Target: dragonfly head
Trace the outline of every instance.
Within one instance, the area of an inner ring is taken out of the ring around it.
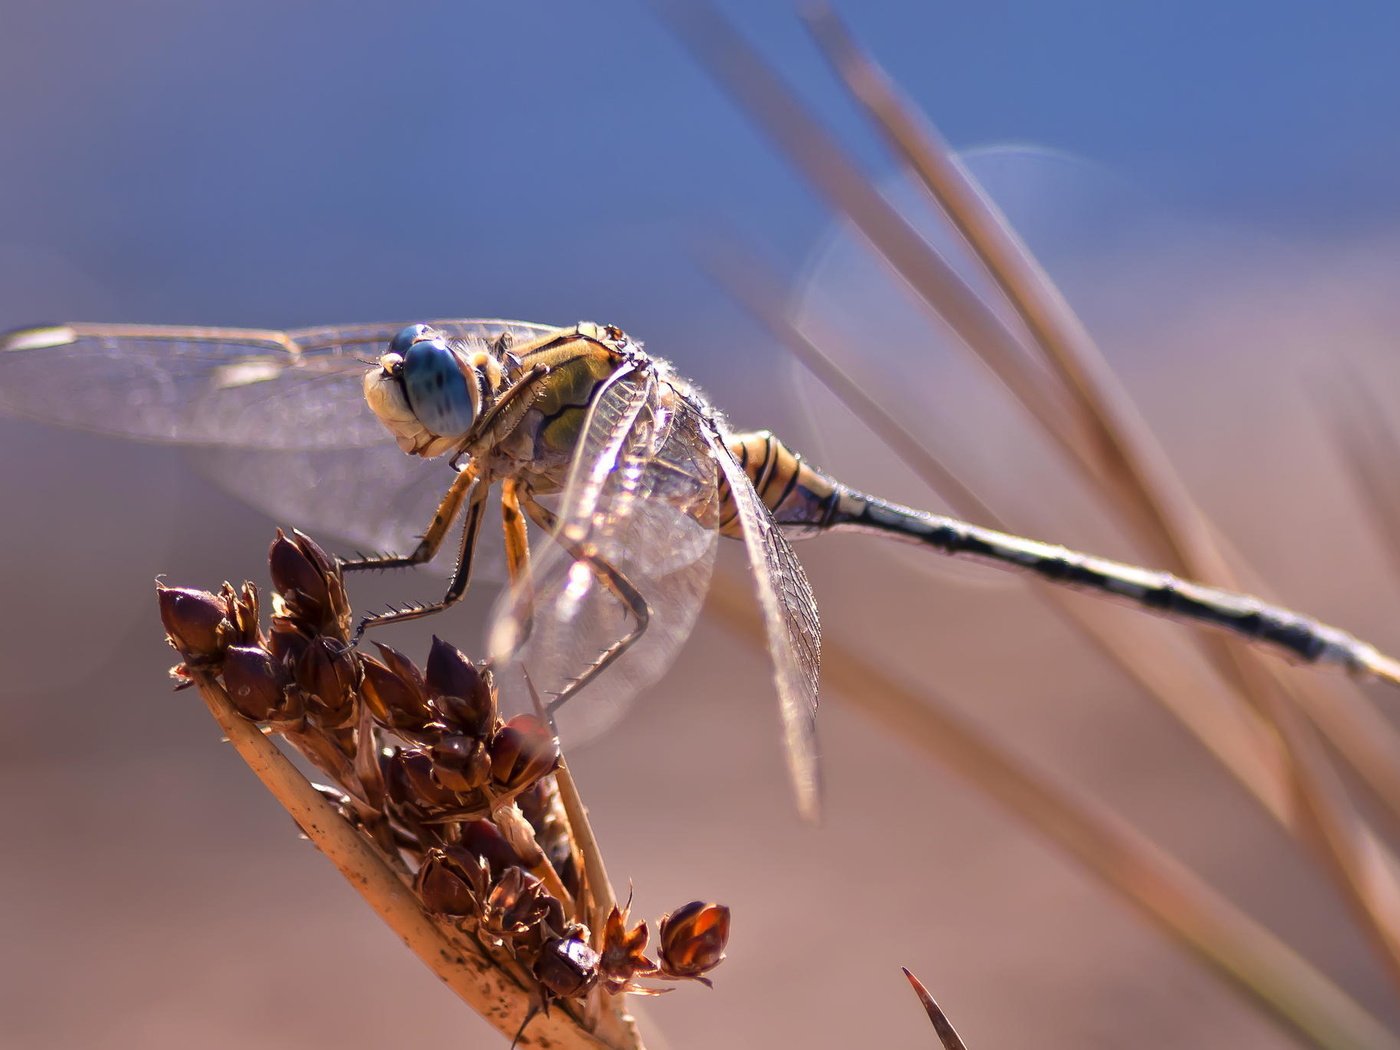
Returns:
[[[394,336],[378,364],[364,378],[365,399],[405,452],[430,458],[460,447],[481,415],[490,392],[479,355],[452,343],[443,333],[426,325],[409,325]]]

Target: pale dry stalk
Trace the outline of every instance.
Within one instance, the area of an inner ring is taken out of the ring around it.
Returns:
[[[422,907],[416,896],[354,827],[321,796],[261,729],[238,713],[220,683],[206,672],[195,672],[194,682],[222,731],[244,761],[320,851],[402,941],[442,982],[507,1039],[515,1037],[532,1006],[529,993],[486,959],[449,940]],[[518,1046],[578,1050],[645,1050],[641,1034],[631,1021],[620,1014],[606,1035],[587,1032],[563,1009],[552,1009],[547,1016],[536,1016],[519,1040]]]

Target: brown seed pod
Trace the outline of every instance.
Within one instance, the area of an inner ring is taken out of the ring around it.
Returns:
[[[335,638],[322,635],[312,639],[294,665],[294,679],[306,697],[307,718],[323,729],[345,728],[355,723],[358,714],[356,702],[362,675],[359,655],[343,642]]]
[[[534,976],[549,994],[562,998],[582,997],[595,985],[599,976],[599,955],[579,935],[563,938],[556,937],[544,941],[533,968]]]
[[[486,862],[494,877],[498,877],[511,867],[523,865],[522,860],[495,824],[488,819],[480,819],[459,824],[460,846]]]
[[[269,567],[274,586],[282,600],[286,617],[310,634],[326,634],[348,642],[350,610],[339,567],[315,542],[300,532],[294,532],[290,538],[280,530],[269,550]]]
[[[463,736],[452,735],[442,737],[427,750],[433,765],[435,778],[447,788],[460,793],[475,791],[485,786],[491,778],[492,760],[482,740]]]
[[[550,728],[536,716],[520,715],[513,718],[498,730],[491,742],[492,780],[508,789],[522,788],[557,769],[560,757],[559,744]]]
[[[169,643],[188,664],[207,665],[218,661],[226,648],[236,640],[237,630],[228,618],[228,608],[222,597],[203,590],[167,587],[157,584],[157,594],[160,613]]]
[[[427,692],[421,672],[406,656],[386,645],[376,643],[383,661],[361,656],[363,675],[361,694],[375,720],[389,729],[421,739],[431,735],[428,728],[437,716],[429,706]]]
[[[454,816],[464,820],[477,819],[486,814],[485,800],[465,797],[445,786],[435,777],[432,760],[422,748],[393,748],[382,757],[381,766],[388,796],[398,813],[412,824],[420,824]]]
[[[287,681],[278,663],[268,651],[260,647],[238,646],[227,649],[221,668],[225,688],[234,705],[244,717],[257,722],[285,722],[299,720],[302,712],[301,696],[298,690],[286,690]]]
[[[488,738],[495,728],[497,716],[495,692],[489,672],[478,669],[472,661],[453,646],[434,635],[427,663],[425,683],[438,719],[452,733],[484,739]]]
[[[450,847],[429,849],[415,879],[415,888],[427,911],[456,917],[479,916],[490,882],[490,871],[486,862],[468,850],[460,847]]]
[[[564,926],[562,904],[549,894],[539,879],[519,867],[511,866],[501,877],[489,893],[482,909],[481,929],[512,952],[518,945],[538,944]]]
[[[709,982],[703,975],[722,962],[729,933],[730,911],[726,906],[694,900],[664,917],[659,924],[659,956],[661,973],[672,978],[699,980],[709,986]]]

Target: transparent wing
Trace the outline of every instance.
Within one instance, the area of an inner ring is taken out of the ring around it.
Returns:
[[[707,436],[737,509],[762,612],[780,701],[788,762],[801,813],[812,820],[818,816],[820,800],[816,721],[821,640],[820,620],[810,584],[803,568],[746,475],[717,434],[710,432]]]
[[[619,572],[647,603],[648,623],[640,638],[592,683],[559,709],[556,718],[561,736],[572,743],[596,734],[614,721],[636,695],[664,673],[691,632],[708,588],[718,538],[718,475],[699,415],[645,371],[620,379],[597,395],[561,501],[553,540],[535,544],[527,588],[503,595],[493,613],[488,645],[497,667],[523,667],[541,694],[556,694],[590,668],[604,652],[634,629],[636,620],[606,580],[570,552],[585,551]]]
[[[330,450],[269,450],[214,446],[193,446],[186,452],[196,467],[217,485],[272,517],[279,525],[299,527],[324,542],[336,540],[336,552],[410,552],[427,527],[454,474],[445,463],[405,455],[391,441],[374,447]],[[504,550],[500,529],[491,527],[490,519],[478,538],[472,576],[474,584],[504,580]],[[446,563],[456,558],[457,543],[449,539],[434,562]]]
[[[18,330],[0,336],[0,412],[81,429],[142,440],[264,449],[332,449],[374,446],[388,441],[387,433],[364,402],[361,384],[364,372],[399,329],[409,322],[351,324],[284,331],[248,329],[70,323]],[[552,326],[482,319],[451,319],[430,322],[458,340],[487,341],[507,331],[522,342],[551,330]]]

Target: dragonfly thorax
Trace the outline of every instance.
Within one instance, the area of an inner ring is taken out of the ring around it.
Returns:
[[[471,433],[501,385],[503,372],[499,362],[485,349],[476,350],[450,340],[435,329],[422,324],[410,326],[397,333],[378,365],[365,374],[364,387],[367,403],[392,434],[403,452],[430,458],[460,447]]]

